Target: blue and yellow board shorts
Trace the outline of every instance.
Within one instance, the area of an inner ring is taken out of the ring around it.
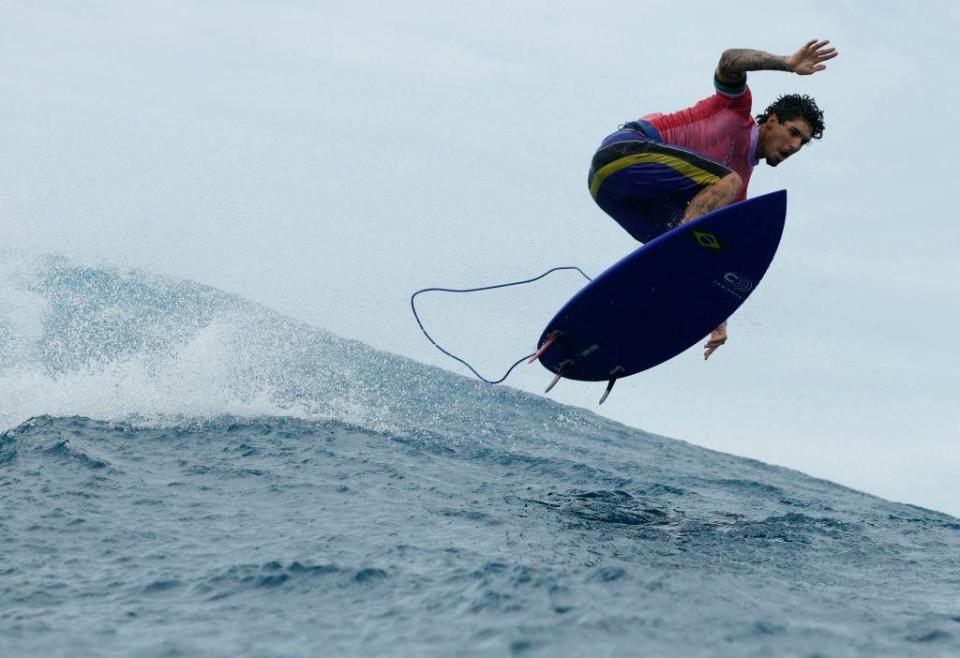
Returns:
[[[642,244],[678,226],[688,203],[701,190],[734,171],[689,149],[664,143],[656,129],[648,122],[640,120],[626,123],[621,129],[605,138],[593,158],[588,179],[591,194],[600,207]]]

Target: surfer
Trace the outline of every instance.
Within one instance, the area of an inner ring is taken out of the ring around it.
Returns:
[[[588,180],[592,196],[599,206],[642,244],[667,231],[734,202],[745,200],[752,169],[763,159],[774,168],[814,139],[821,139],[824,128],[823,114],[811,96],[796,94],[782,95],[754,119],[751,114],[752,98],[746,75],[747,71],[772,70],[809,75],[826,69],[825,62],[839,55],[836,49],[828,46],[829,41],[813,39],[789,57],[748,49],[729,49],[722,54],[714,76],[715,93],[692,106],[669,114],[655,113],[627,123],[604,139],[594,156]],[[713,330],[705,346],[705,360],[727,340],[726,321]]]

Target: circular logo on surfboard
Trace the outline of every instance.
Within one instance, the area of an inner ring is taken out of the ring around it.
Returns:
[[[748,293],[753,290],[754,284],[751,279],[735,272],[727,272],[723,278],[725,284],[734,290],[740,293]]]

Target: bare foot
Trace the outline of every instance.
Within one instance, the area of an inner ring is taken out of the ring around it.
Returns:
[[[727,333],[726,322],[724,322],[712,331],[710,337],[703,347],[705,348],[704,359],[707,360],[717,348],[724,344],[727,340]]]

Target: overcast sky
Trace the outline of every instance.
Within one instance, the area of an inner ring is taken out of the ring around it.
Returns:
[[[745,46],[788,55],[810,38],[830,38],[841,54],[824,72],[807,78],[771,71],[750,74],[756,113],[782,92],[810,93],[825,111],[825,138],[775,170],[760,164],[749,193],[789,189],[788,222],[781,249],[761,287],[730,322],[730,341],[706,364],[697,348],[656,369],[620,382],[603,408],[595,407],[604,385],[562,381],[550,396],[651,432],[797,469],[893,499],[960,514],[960,306],[958,302],[958,218],[948,199],[955,194],[960,16],[956,3],[833,2],[828,5],[659,2],[410,2],[359,4],[324,2],[5,2],[0,25],[0,234],[6,246],[158,272],[226,289],[346,337],[462,373],[421,336],[409,312],[408,295],[418,287],[482,285],[533,276],[555,265],[576,264],[595,275],[635,247],[630,237],[593,204],[585,184],[590,158],[600,140],[624,121],[649,112],[677,110],[711,93],[711,74],[724,48]],[[546,320],[582,283],[564,273],[538,285],[479,295],[424,298],[424,316],[437,338],[493,375],[533,348]],[[552,376],[537,365],[520,369],[509,384],[540,393]]]

